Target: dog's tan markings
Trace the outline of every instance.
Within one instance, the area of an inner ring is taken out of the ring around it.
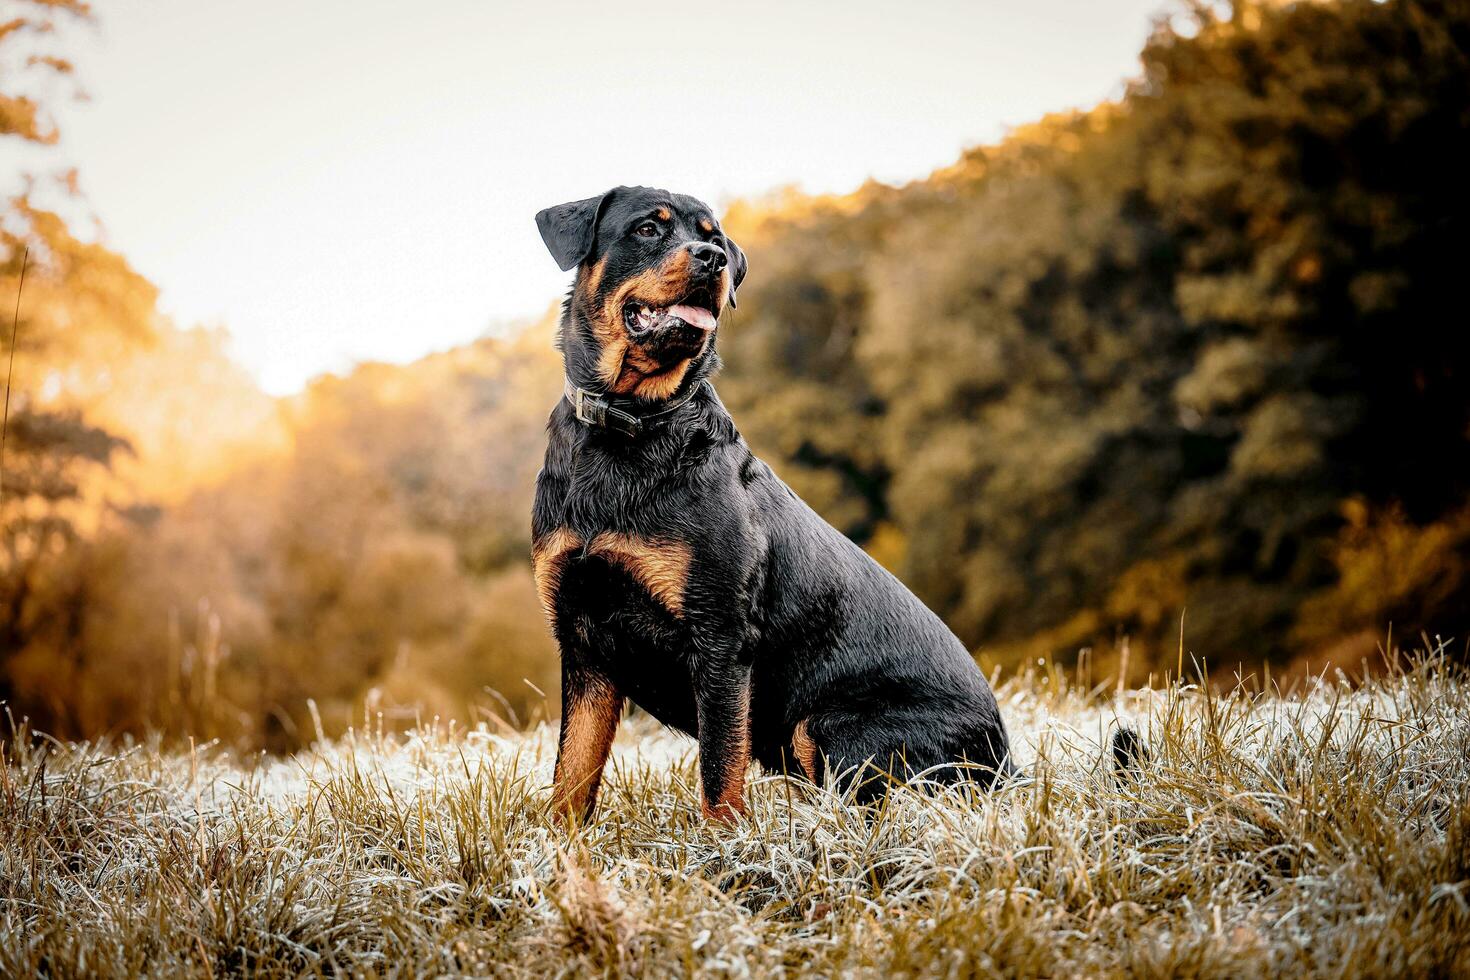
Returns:
[[[672,366],[661,370],[656,368],[650,373],[639,372],[634,377],[626,377],[634,372],[626,368],[615,389],[632,393],[638,397],[650,400],[662,400],[672,397],[678,389],[687,373],[691,360],[684,359]]]
[[[624,364],[631,346],[625,336],[603,339],[597,362],[597,373],[600,380],[611,390],[617,393],[619,380],[624,374]]]
[[[563,526],[534,541],[532,552],[534,577],[539,597],[546,615],[550,618],[553,614],[555,600],[563,569],[570,552],[581,546],[582,541],[578,535]]]
[[[692,362],[692,358],[685,358],[671,365],[661,364],[635,345],[628,345],[623,366],[613,390],[621,394],[631,394],[649,400],[662,400],[671,397],[678,390]],[[701,353],[708,342],[707,335],[701,344]]]
[[[597,678],[565,702],[554,780],[553,807],[558,816],[584,819],[591,814],[622,709],[623,698],[605,678]]]
[[[669,274],[660,266],[643,272],[624,281],[606,297],[599,310],[590,317],[595,335],[601,347],[597,363],[597,373],[602,383],[615,393],[627,394],[635,384],[621,381],[626,376],[625,361],[636,347],[631,344],[623,320],[623,307],[633,298],[654,306],[663,306],[675,302],[683,294],[673,295],[677,285],[669,281]]]
[[[601,312],[601,319],[610,325],[621,327],[623,308],[631,298],[652,306],[662,307],[676,303],[688,293],[691,267],[691,254],[685,249],[678,249],[658,265],[635,274],[619,284],[605,300]]]
[[[715,799],[703,798],[702,813],[707,819],[728,821],[746,812],[744,797],[745,779],[751,760],[749,723],[750,715],[750,691],[747,685],[742,688],[736,709],[739,713],[736,728],[732,736],[733,744],[729,745],[720,774],[720,789]]]
[[[669,255],[659,267],[660,272],[667,284],[675,291],[676,295],[670,295],[669,300],[682,299],[689,286],[689,277],[692,267],[692,253],[686,249],[680,248]]]
[[[709,233],[713,231],[713,223],[708,219],[702,219],[700,222],[700,229],[706,233]]]
[[[614,532],[603,532],[593,539],[587,549],[588,554],[600,556],[622,567],[677,618],[684,615],[684,596],[693,552],[687,543],[663,539],[654,539]]]
[[[671,397],[683,382],[691,359],[684,359],[672,365],[660,363],[631,341],[623,324],[623,309],[631,300],[662,308],[677,303],[688,294],[691,257],[687,250],[681,248],[659,265],[631,277],[611,292],[592,319],[594,332],[601,346],[597,363],[598,376],[613,394],[630,395],[650,400],[661,400]],[[716,295],[723,299],[727,286],[727,274],[722,272]],[[702,343],[701,352],[709,341],[707,336]]]
[[[659,218],[664,221],[669,221],[672,217],[671,211],[665,207],[660,207],[656,212]]]
[[[595,295],[605,272],[607,261],[606,256],[586,269],[582,277],[581,290],[589,299]]]
[[[792,737],[792,747],[795,758],[808,778],[815,781],[817,777],[817,768],[816,764],[817,748],[808,731],[807,720],[803,719],[796,724]]]
[[[608,297],[599,305],[596,295],[605,277],[607,261],[604,257],[581,271],[573,299],[574,312],[589,324],[598,346],[597,375],[602,382],[610,385],[621,373],[622,361],[628,346],[628,337],[621,320],[621,302]]]

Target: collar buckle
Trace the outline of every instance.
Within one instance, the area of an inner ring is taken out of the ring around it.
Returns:
[[[574,409],[574,414],[577,420],[585,424],[592,425],[596,424],[593,418],[584,414],[584,398],[588,393],[583,389],[578,387],[574,389],[573,407]]]

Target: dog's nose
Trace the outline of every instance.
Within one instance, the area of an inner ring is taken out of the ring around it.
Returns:
[[[702,272],[712,275],[725,268],[728,262],[728,256],[722,248],[713,244],[704,242],[698,242],[691,246],[691,257],[696,273]]]

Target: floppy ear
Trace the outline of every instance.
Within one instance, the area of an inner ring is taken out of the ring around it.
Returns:
[[[604,205],[614,192],[610,191],[600,196],[566,203],[542,210],[536,216],[536,223],[545,244],[562,271],[567,271],[581,264],[592,251],[597,223]]]
[[[745,277],[748,265],[746,257],[742,249],[732,240],[727,237],[726,242],[728,255],[732,272],[729,294],[729,303],[732,309],[737,307],[736,292]]]

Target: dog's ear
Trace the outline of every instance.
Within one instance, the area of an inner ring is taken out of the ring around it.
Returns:
[[[732,272],[729,293],[729,304],[732,309],[737,308],[736,293],[746,274],[748,265],[745,253],[734,241],[726,237],[726,248]]]
[[[536,216],[536,222],[544,243],[562,271],[567,271],[581,264],[590,254],[594,246],[597,224],[603,209],[616,191],[609,191],[603,195],[562,204],[542,210]]]

